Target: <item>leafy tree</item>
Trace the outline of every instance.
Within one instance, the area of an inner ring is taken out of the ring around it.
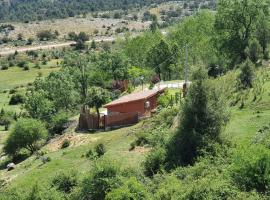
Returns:
[[[185,102],[182,109],[179,130],[171,140],[168,145],[168,154],[167,158],[169,162],[170,166],[181,165],[186,165],[193,164],[195,160],[201,153],[203,149],[207,149],[207,147],[212,143],[220,142],[220,135],[222,127],[227,120],[228,115],[227,115],[225,107],[226,107],[222,99],[218,94],[218,92],[207,81],[207,73],[203,68],[199,68],[193,75],[193,82],[190,88]]]
[[[250,0],[220,0],[218,6],[218,11],[216,16],[215,27],[219,36],[218,48],[221,51],[231,59],[232,64],[241,62],[246,59],[245,49],[248,47],[249,42],[254,35],[260,18],[268,18],[268,5],[265,0],[256,0],[258,1]]]
[[[256,37],[260,44],[260,45],[262,48],[263,55],[265,59],[268,59],[269,55],[268,49],[268,45],[270,42],[270,26],[269,19],[266,15],[266,17],[262,17],[259,21],[257,25],[256,33]]]
[[[254,63],[256,63],[262,56],[261,57],[262,53],[262,49],[260,45],[258,40],[257,39],[253,39],[249,41],[249,45],[246,49],[245,51],[248,58]]]
[[[48,100],[52,102],[56,111],[58,111],[62,109],[67,110],[74,108],[79,99],[79,95],[75,88],[75,83],[73,82],[73,78],[69,72],[64,70],[56,72],[51,72],[48,77],[44,78],[40,78],[36,79],[33,85],[34,85],[34,93],[37,92],[43,92],[43,94]]]
[[[51,30],[43,30],[45,31],[41,31],[37,33],[37,36],[40,41],[45,41],[50,40],[55,38],[55,36],[52,32]]]
[[[26,149],[30,151],[30,153],[33,153],[40,148],[38,142],[43,139],[47,139],[48,133],[43,123],[35,119],[31,119],[31,118],[27,119],[21,118],[16,123],[12,129],[6,141],[4,148],[4,150],[7,154],[11,155],[15,155],[22,149]]]
[[[89,36],[84,32],[81,32],[77,35],[76,35],[74,39],[76,43],[76,49],[81,50],[81,49],[85,49],[85,42],[89,40]]]
[[[252,88],[253,84],[253,81],[255,77],[254,68],[254,67],[251,61],[250,60],[246,60],[240,67],[241,72],[240,73],[238,77],[239,82],[240,86],[240,88],[246,89],[248,88]]]
[[[147,54],[148,55],[147,58],[146,62],[148,66],[155,70],[158,75],[161,76],[162,74],[163,79],[167,80],[171,78],[171,74],[172,72],[170,68],[170,66],[172,63],[171,58],[172,54],[171,49],[168,43],[163,39],[155,46],[151,48]]]
[[[98,118],[101,116],[100,115],[99,109],[110,100],[110,93],[105,89],[98,87],[93,87],[89,90],[88,95],[86,100],[86,104],[90,107],[95,108],[98,116]],[[98,121],[100,120],[98,119]]]
[[[66,127],[69,120],[68,115],[69,114],[65,112],[61,112],[61,111],[57,113],[52,116],[50,122],[49,127],[50,125],[51,132],[55,134],[55,133],[58,134],[62,133],[67,127]]]
[[[36,91],[38,92],[31,93],[30,96],[27,97],[25,104],[25,108],[31,117],[42,120],[44,120],[48,121],[48,120],[55,111],[53,102],[48,99],[43,91]]]
[[[8,130],[10,126],[14,119],[13,117],[14,115],[15,114],[9,111],[5,111],[2,107],[0,114],[0,125],[4,126],[6,131]]]
[[[152,23],[150,25],[150,30],[153,32],[157,31],[159,26],[158,22],[157,17],[156,15],[153,15],[152,19]]]
[[[95,40],[92,40],[91,45],[91,49],[96,49],[97,47]]]
[[[128,69],[128,76],[130,81],[131,79],[132,84],[135,86],[139,84],[140,82],[140,80],[138,80],[142,77],[149,77],[152,73],[152,71],[151,70],[147,70],[147,69],[134,66],[132,66],[132,67]]]
[[[100,68],[104,71],[109,75],[111,79],[116,80],[124,80],[128,78],[128,73],[129,61],[125,55],[122,53],[117,51],[112,53],[107,52],[103,53],[99,56],[99,64]]]

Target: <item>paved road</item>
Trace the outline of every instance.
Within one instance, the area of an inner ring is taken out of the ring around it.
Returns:
[[[36,46],[22,47],[12,48],[0,49],[0,56],[8,56],[6,55],[14,54],[16,51],[20,53],[21,52],[31,51],[42,50],[48,49],[59,48],[66,47],[74,44],[76,43],[72,41],[70,42],[59,43],[53,44],[42,45]],[[117,38],[113,37],[100,37],[93,40],[97,41],[95,42],[108,41],[113,41]],[[87,41],[90,42],[92,41]]]

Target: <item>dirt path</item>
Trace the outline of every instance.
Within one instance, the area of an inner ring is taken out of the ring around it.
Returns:
[[[70,42],[66,42],[54,44],[41,45],[37,46],[22,47],[12,48],[0,49],[0,56],[8,56],[6,55],[14,54],[16,51],[20,53],[23,52],[31,51],[42,50],[57,48],[67,47],[76,43],[72,41]],[[107,41],[113,41],[117,38],[115,37],[100,37],[98,38],[93,38],[96,42]],[[88,41],[89,44],[92,41]]]
[[[69,41],[71,42],[66,42],[53,44],[49,44],[34,46],[25,47],[9,48],[3,48],[2,50],[0,46],[0,57],[3,56],[7,56],[15,53],[16,51],[20,53],[22,52],[33,51],[50,49],[66,47],[72,45],[76,44],[75,43],[74,41]],[[110,42],[114,41],[118,38],[124,38],[124,36],[112,36],[110,37],[95,37],[90,39],[87,43],[89,43],[93,40],[95,40],[97,42],[103,42],[101,41]],[[163,35],[167,35],[167,34],[166,30],[161,30],[161,32]],[[137,34],[134,34],[130,37],[135,37],[139,35],[138,32]]]

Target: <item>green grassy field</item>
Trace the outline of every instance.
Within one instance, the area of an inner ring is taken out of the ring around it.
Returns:
[[[60,69],[56,67],[54,59],[53,61],[50,61],[46,66],[42,66],[41,69],[39,69],[31,67],[30,70],[26,71],[18,67],[12,67],[7,70],[4,70],[0,71],[0,91],[11,89],[15,87],[22,86],[24,86],[34,81],[35,79],[39,74],[40,73],[44,76],[48,75],[51,71],[57,70]]]
[[[46,146],[41,150],[50,153],[46,154],[51,158],[51,161],[42,165],[42,161],[33,156],[18,165],[15,170],[8,172],[5,170],[0,170],[0,175],[1,179],[12,181],[9,188],[13,188],[28,189],[37,182],[47,182],[51,180],[58,171],[76,169],[81,173],[81,176],[85,176],[90,169],[92,161],[84,156],[87,152],[89,150],[99,143],[103,143],[105,146],[107,151],[104,156],[119,163],[124,168],[132,168],[137,171],[141,167],[141,163],[145,155],[144,151],[129,151],[130,144],[135,138],[134,131],[141,126],[141,122],[135,126],[123,128],[118,130],[111,131],[92,134],[76,134],[77,138],[83,138],[85,143],[78,145],[72,146],[66,149],[62,149],[55,151],[50,151],[52,145]]]

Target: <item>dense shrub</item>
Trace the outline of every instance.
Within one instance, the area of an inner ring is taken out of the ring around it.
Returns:
[[[24,103],[25,99],[24,95],[20,94],[15,94],[11,96],[9,103],[9,105],[15,105]]]
[[[269,177],[270,171],[270,154],[268,149],[259,145],[251,146],[252,147],[242,149],[236,153],[231,175],[233,179],[240,189],[248,191],[256,190],[261,193],[270,193],[270,175]]]
[[[15,114],[9,111],[5,111],[4,109],[1,109],[0,116],[0,125],[4,126],[6,131],[8,130],[10,125],[14,119],[13,117],[14,115]]]
[[[154,150],[149,154],[148,154],[144,163],[144,172],[146,176],[152,176],[157,173],[162,171],[163,170],[166,157],[166,152],[163,148],[159,148]]]
[[[65,139],[62,144],[61,147],[62,149],[66,148],[70,146],[70,140],[66,139]]]
[[[218,90],[207,82],[207,72],[203,68],[199,68],[193,75],[194,80],[189,90],[188,95],[182,109],[179,129],[167,146],[168,152],[167,160],[171,163],[171,166],[180,165],[186,165],[193,164],[198,156],[200,156],[200,152],[211,143],[221,142],[220,134],[223,126],[228,120],[228,115],[225,103]]]
[[[22,149],[26,149],[33,153],[37,150],[38,150],[40,146],[39,142],[43,139],[46,139],[48,133],[43,123],[37,120],[31,118],[27,119],[21,118],[16,123],[12,129],[7,139],[4,147],[4,151],[8,154],[11,155],[15,155]]]
[[[89,176],[83,180],[81,194],[79,195],[82,200],[89,200],[87,199],[96,200],[104,200],[106,195],[106,193],[110,192],[113,188],[119,187],[120,180],[119,177],[120,170],[118,165],[114,163],[107,160],[98,160],[94,165],[91,172],[90,176]]]
[[[137,200],[147,200],[151,199],[149,194],[147,192],[144,185],[143,185],[136,180],[136,178],[132,177],[124,182],[121,186],[115,189],[114,189],[106,195],[106,200],[132,200],[130,199]]]
[[[63,132],[67,127],[67,124],[69,120],[68,118],[68,114],[65,112],[59,112],[52,116],[50,126],[52,127],[50,128],[52,133],[55,134],[59,134]]]
[[[251,61],[250,60],[246,60],[245,62],[241,64],[240,69],[241,71],[238,77],[239,83],[239,87],[245,89],[252,88],[253,84],[253,81],[255,77],[254,67]]]
[[[78,176],[76,171],[71,171],[69,172],[61,172],[56,175],[53,179],[51,185],[57,189],[58,190],[65,193],[70,193],[73,188],[78,185]]]
[[[105,145],[103,143],[99,143],[101,144],[96,145],[95,150],[97,156],[99,157],[103,156],[106,152]]]

